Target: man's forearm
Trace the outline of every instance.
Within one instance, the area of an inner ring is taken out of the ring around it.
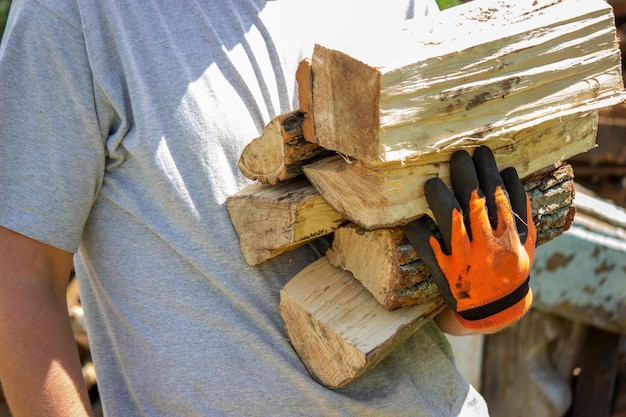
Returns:
[[[491,334],[496,333],[511,325],[512,323],[496,327],[481,330],[481,331],[470,329],[465,327],[457,320],[456,315],[450,308],[447,307],[435,317],[435,320],[443,332],[455,336],[463,336],[479,334]]]
[[[14,416],[85,416],[90,415],[89,403],[82,375],[76,347],[70,325],[65,304],[49,291],[42,290],[28,283],[13,283],[10,288],[3,286],[4,293],[0,296],[0,376],[7,399]]]
[[[72,254],[29,238],[0,226],[0,378],[6,398],[15,417],[30,416],[79,416],[88,416],[91,412],[75,343],[68,316],[66,302],[66,292],[72,264]]]

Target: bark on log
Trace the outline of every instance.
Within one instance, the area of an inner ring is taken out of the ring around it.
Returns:
[[[446,10],[435,17],[433,25],[393,32],[383,38],[363,39],[356,45],[344,45],[340,51],[317,45],[312,56],[312,102],[315,142],[370,165],[415,159],[426,154],[488,139],[495,134],[513,136],[518,132],[548,120],[612,105],[625,100],[620,57],[612,9],[604,0],[577,2],[565,0],[517,0],[490,3],[488,8],[479,2],[472,2]]]
[[[420,327],[440,311],[443,305],[439,299],[393,312],[384,310],[378,302],[349,272],[333,267],[324,256],[307,267],[286,284],[282,290],[279,311],[285,322],[285,329],[294,348],[314,379],[330,389],[343,387],[374,366],[390,353],[394,348],[406,340]]]
[[[317,145],[305,140],[302,129],[306,115],[301,110],[283,114],[273,119],[264,129],[261,136],[251,141],[244,149],[239,159],[238,164],[239,169],[247,178],[265,183],[274,184],[280,181],[296,177],[302,173],[302,165],[311,162],[329,152]]]
[[[332,210],[304,177],[288,180],[273,186],[257,183],[252,184],[227,199],[226,204],[231,220],[240,240],[240,248],[248,265],[256,265],[281,253],[295,248],[316,238],[330,233],[345,222],[342,216]]]
[[[405,306],[423,303],[440,296],[436,286],[431,282],[429,270],[409,243],[400,228],[381,229],[369,231],[351,223],[341,227],[335,231],[332,247],[327,251],[326,256],[331,264],[351,272],[374,296],[387,310],[393,310]],[[574,194],[574,174],[570,165],[563,165],[538,172],[523,181],[526,189],[531,197],[533,220],[537,228],[537,246],[560,235],[568,229],[573,219],[575,210],[572,205]]]
[[[340,156],[326,158],[305,166],[303,171],[328,204],[347,219],[367,229],[374,229],[398,226],[419,217],[429,210],[423,191],[426,180],[433,177],[439,177],[449,185],[449,162],[451,151],[443,151],[422,156],[419,160],[404,164],[389,164],[378,167],[367,166],[359,161],[350,161]],[[519,132],[514,136],[482,142],[493,150],[499,169],[514,166],[522,178],[569,157],[586,151],[594,146],[597,128],[597,111],[580,115],[574,115],[547,121]],[[471,147],[467,145],[466,150],[471,151]]]

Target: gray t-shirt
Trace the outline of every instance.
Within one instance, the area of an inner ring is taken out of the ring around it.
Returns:
[[[0,56],[0,225],[76,254],[75,261],[104,411],[107,416],[425,416],[487,415],[483,400],[456,371],[449,346],[436,324],[429,324],[372,370],[346,388],[330,391],[312,380],[287,340],[277,308],[280,287],[318,256],[306,246],[254,267],[246,266],[224,204],[226,198],[248,184],[235,165],[241,150],[273,116],[297,108],[295,74],[298,62],[312,51],[312,42],[345,24],[347,36],[358,36],[358,30],[379,28],[434,11],[430,1],[408,0],[369,2],[260,0],[178,1],[14,0]]]

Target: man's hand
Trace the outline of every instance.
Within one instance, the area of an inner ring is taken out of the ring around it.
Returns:
[[[456,313],[456,318],[463,327],[483,332],[489,332],[507,325],[521,317],[530,307],[532,300],[532,292],[529,286],[529,276],[534,254],[536,231],[532,219],[530,201],[514,168],[508,168],[499,174],[491,149],[481,146],[474,152],[473,160],[466,151],[454,152],[450,164],[450,174],[454,195],[439,178],[428,180],[425,186],[425,194],[440,231],[441,239],[436,238],[424,217],[408,224],[404,229],[408,239],[429,268],[433,279],[448,306]]]

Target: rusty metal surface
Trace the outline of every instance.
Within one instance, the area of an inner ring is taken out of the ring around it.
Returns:
[[[613,332],[626,333],[626,211],[603,200],[581,194],[575,201],[584,201],[569,231],[558,238],[537,248],[531,279],[531,286],[535,295],[534,308],[547,312]]]

